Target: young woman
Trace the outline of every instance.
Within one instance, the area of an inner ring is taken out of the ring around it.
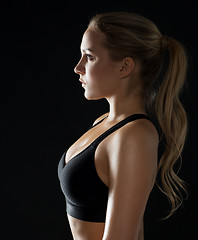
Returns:
[[[160,33],[156,25],[149,20],[137,14],[122,12],[114,12],[97,15],[93,18],[83,36],[81,46],[82,56],[75,69],[84,90],[84,94],[87,99],[98,99],[105,98],[109,104],[109,112],[103,115],[96,120],[91,128],[64,153],[59,163],[58,172],[62,190],[65,195],[67,212],[74,240],[143,240],[143,217],[148,198],[156,179],[157,174],[160,170],[161,189],[169,199],[172,205],[170,215],[175,211],[182,201],[181,189],[185,189],[182,181],[173,171],[174,164],[181,155],[185,139],[187,126],[186,115],[178,96],[184,83],[186,73],[187,63],[185,52],[181,44],[172,38],[164,36]],[[160,142],[164,145],[164,152],[158,163],[158,147]]]

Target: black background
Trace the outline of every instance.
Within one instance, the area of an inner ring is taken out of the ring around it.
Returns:
[[[189,184],[189,198],[173,217],[166,221],[158,221],[168,212],[168,203],[166,199],[158,190],[154,189],[148,204],[145,220],[145,240],[181,239],[198,239],[197,227],[197,207],[196,203],[197,189],[197,162],[198,158],[197,149],[197,92],[198,88],[197,79],[197,10],[192,1],[164,1],[130,0],[132,1],[90,2],[82,1],[72,2],[64,1],[64,4],[57,1],[50,2],[34,1],[8,1],[1,4],[0,13],[1,49],[0,110],[1,118],[0,129],[1,149],[0,153],[2,185],[1,191],[2,209],[1,217],[2,239],[25,239],[68,240],[72,239],[65,212],[65,204],[57,176],[57,166],[60,158],[65,149],[79,137],[93,122],[99,115],[109,110],[105,100],[93,101],[88,101],[84,98],[83,91],[78,80],[78,76],[74,74],[73,69],[80,56],[79,48],[82,35],[91,17],[97,13],[109,11],[133,11],[148,17],[158,25],[162,33],[174,37],[183,43],[188,50],[190,57],[190,64],[186,87],[182,97],[189,119],[189,132],[183,155],[183,165],[179,175]]]

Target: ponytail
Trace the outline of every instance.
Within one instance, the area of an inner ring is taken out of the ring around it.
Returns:
[[[162,132],[163,138],[165,141],[165,150],[159,162],[158,169],[160,173],[161,179],[161,187],[158,186],[163,193],[167,196],[171,204],[172,208],[171,212],[166,218],[172,215],[177,208],[182,204],[183,199],[182,190],[186,193],[185,183],[177,175],[174,170],[174,166],[178,159],[182,160],[181,155],[184,145],[186,135],[187,131],[187,119],[185,111],[179,99],[180,93],[184,84],[187,68],[187,59],[185,51],[181,44],[172,38],[168,38],[163,36],[162,39],[162,51],[168,51],[169,57],[169,63],[158,93],[156,98],[155,107],[155,113]]]

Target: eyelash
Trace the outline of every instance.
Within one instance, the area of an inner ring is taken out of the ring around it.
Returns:
[[[87,61],[91,61],[95,58],[89,54],[85,54]]]

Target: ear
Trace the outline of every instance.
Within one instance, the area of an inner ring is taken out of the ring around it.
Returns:
[[[121,63],[120,70],[120,77],[123,78],[129,76],[133,71],[135,66],[135,62],[131,57],[127,57],[123,59]]]

